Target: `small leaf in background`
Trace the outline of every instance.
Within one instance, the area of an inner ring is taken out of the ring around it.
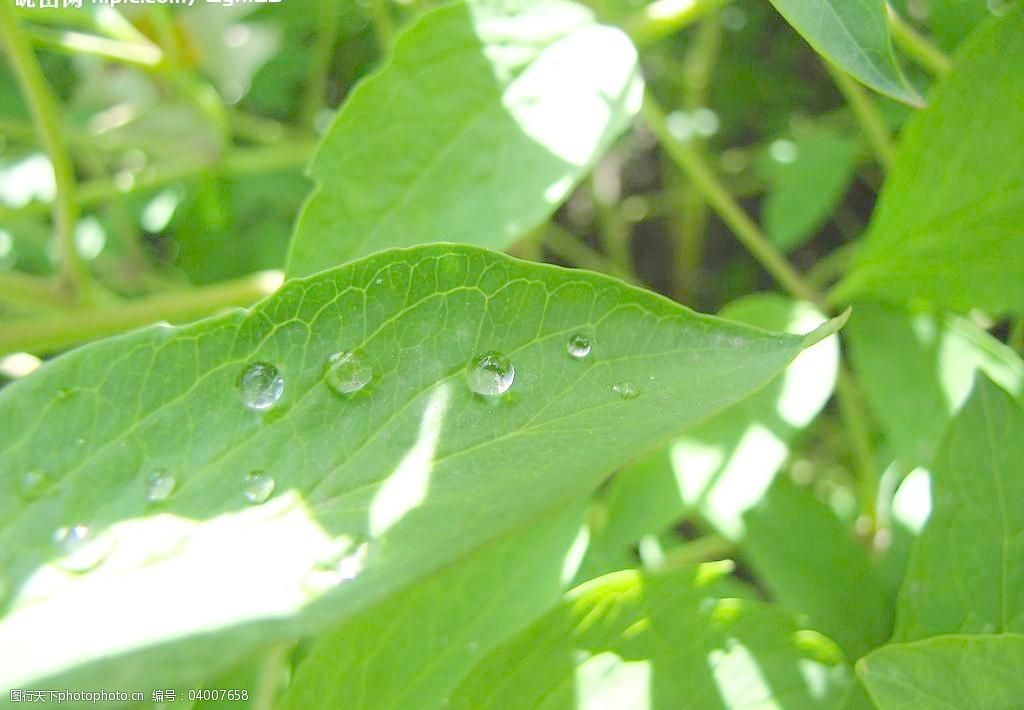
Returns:
[[[646,534],[658,532],[682,518],[688,511],[697,510],[721,533],[733,539],[743,538],[743,513],[760,500],[788,455],[790,441],[820,412],[832,393],[838,368],[838,339],[829,338],[801,354],[778,380],[759,392],[673,441],[666,453],[656,454],[620,472],[613,480],[604,499],[604,524],[596,534],[583,573],[593,572],[599,558],[618,559],[617,552],[628,548]],[[825,320],[814,307],[774,294],[756,294],[725,306],[721,316],[760,327],[804,333]]]
[[[855,539],[852,528],[843,523],[827,505],[819,501],[809,488],[800,488],[788,480],[779,479],[759,504],[745,514],[747,533],[742,544],[744,557],[777,601],[790,609],[807,615],[809,625],[834,639],[849,657],[856,658],[887,640],[892,632],[893,606],[871,563],[869,545]]]
[[[1024,635],[1016,634],[994,635],[943,635],[912,643],[888,645],[872,653],[857,664],[857,674],[880,709],[903,708],[917,710],[939,710],[975,708],[990,710],[1018,708],[1024,695]]]
[[[734,597],[735,585],[718,585],[712,580],[726,563],[713,563],[699,567],[649,575],[627,570],[595,579],[573,590],[562,604],[517,637],[484,658],[451,697],[451,708],[533,708],[540,707],[713,709],[764,706],[792,709],[835,706],[849,687],[850,675],[838,648],[824,636],[800,629],[791,617],[771,605]]]
[[[1002,5],[1006,8],[1012,0],[928,0],[928,24],[941,46],[950,51],[954,50],[970,33],[978,25],[995,14],[994,10]]]
[[[267,645],[317,631],[387,599],[505,536],[520,536],[548,514],[588,495],[604,476],[677,432],[728,407],[777,376],[802,349],[805,340],[704,316],[607,277],[523,262],[468,246],[436,245],[384,253],[308,279],[293,280],[255,308],[177,328],[157,326],[72,351],[0,391],[0,420],[20,423],[0,430],[0,569],[9,592],[0,622],[0,647],[20,649],[0,670],[2,689],[44,679],[61,687],[94,688],[100,679],[153,687],[199,682]],[[500,398],[471,392],[469,370],[489,351],[501,352],[512,387]],[[340,352],[356,358],[372,371],[355,390],[330,387],[324,376]],[[581,333],[592,339],[592,352],[582,360],[568,354],[569,339]],[[171,480],[170,494],[154,500],[149,489],[155,476]],[[637,396],[624,399],[613,388],[628,382]]]
[[[425,13],[397,39],[393,60],[354,91],[327,133],[310,169],[318,185],[297,223],[288,270],[291,275],[308,274],[381,249],[441,241],[504,248],[546,219],[629,122],[641,104],[642,84],[638,74],[636,50],[621,31],[595,24],[589,10],[561,0],[537,2],[485,0],[471,3],[460,2]]]
[[[1024,8],[1018,7],[999,20],[979,29],[965,44],[950,75],[936,87],[929,107],[911,119],[904,131],[896,161],[884,187],[869,230],[851,271],[836,289],[837,300],[866,296],[895,303],[927,302],[961,312],[976,308],[994,315],[1024,311],[1024,166],[1018,151],[1024,140],[1024,115],[1018,109],[1024,102],[1024,24]]]
[[[498,644],[528,625],[557,602],[587,540],[580,536],[584,500],[520,533],[480,549],[458,565],[448,568],[319,637],[297,670],[295,680],[280,706],[285,709],[336,708],[376,710],[391,707],[439,708],[469,670]]]
[[[897,455],[909,466],[929,466],[936,447],[952,417],[968,397],[977,373],[983,372],[1000,385],[1018,396],[1024,393],[1024,363],[1014,351],[969,321],[951,314],[916,313],[896,306],[869,302],[858,302],[855,307],[856,315],[849,324],[847,337],[854,367],[874,414],[882,425]]]
[[[772,159],[765,168],[771,185],[762,209],[762,222],[769,237],[783,250],[790,251],[803,245],[825,224],[844,195],[855,175],[858,156],[858,146],[854,141],[836,132],[824,130],[802,136],[792,142],[795,151],[793,161]]]
[[[897,62],[893,50],[888,28],[886,2],[880,0],[770,0],[774,6],[817,52],[868,86],[895,99],[914,105],[922,105],[921,97],[907,80]]]
[[[1008,394],[979,373],[973,393],[946,433],[932,468],[932,513],[916,544],[899,601],[895,639],[905,641],[946,633],[995,633],[1024,631],[1024,511],[1018,503],[1024,499],[1024,410]]]

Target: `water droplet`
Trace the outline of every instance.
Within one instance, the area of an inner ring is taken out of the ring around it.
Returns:
[[[576,359],[583,359],[590,355],[592,349],[593,343],[591,338],[583,334],[575,334],[569,338],[567,349],[570,356]]]
[[[275,487],[275,483],[274,479],[262,471],[252,471],[246,475],[244,486],[244,495],[251,502],[255,504],[261,504],[267,501],[273,492]]]
[[[354,393],[364,388],[371,380],[373,376],[373,369],[357,352],[339,352],[332,356],[329,360],[324,380],[335,393],[345,395]]]
[[[246,407],[259,411],[269,409],[281,398],[284,388],[284,379],[277,368],[270,364],[258,361],[247,366],[238,379],[238,386],[241,398]]]
[[[640,392],[636,385],[631,382],[622,382],[612,385],[611,390],[625,400],[633,399],[639,396]]]
[[[27,500],[34,500],[39,498],[46,494],[50,488],[53,482],[45,472],[39,469],[26,472],[22,478],[20,490],[23,498]]]
[[[150,474],[147,479],[146,484],[146,498],[151,503],[159,503],[167,500],[174,491],[176,484],[176,477],[165,469],[160,469]]]
[[[54,535],[54,542],[62,556],[57,562],[58,566],[67,571],[75,573],[85,573],[99,566],[110,554],[113,548],[113,540],[108,538],[95,539],[87,525],[80,524],[59,528]]]
[[[486,396],[496,396],[501,395],[508,391],[514,382],[515,370],[510,360],[499,352],[491,351],[476,358],[471,364],[467,371],[467,381],[470,388],[475,393]]]
[[[361,573],[370,549],[368,541],[357,544],[348,536],[341,536],[332,542],[328,551],[312,568],[304,581],[304,588],[311,593],[319,594],[339,585],[354,579]]]

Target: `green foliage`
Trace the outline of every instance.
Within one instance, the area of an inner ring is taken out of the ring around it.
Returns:
[[[1024,143],[1024,122],[1005,108],[1024,103],[1024,74],[1015,70],[1024,60],[1024,10],[1015,9],[980,29],[963,48],[952,74],[934,90],[929,107],[908,122],[891,176],[887,179],[870,231],[857,255],[857,263],[840,288],[841,297],[867,295],[897,303],[921,300],[958,311],[980,308],[995,314],[1024,311],[1024,219],[1024,164],[1016,157],[1016,147]]]
[[[874,652],[858,664],[858,674],[879,706],[883,708],[926,710],[942,708],[1012,708],[1019,704],[1024,688],[1024,681],[1019,671],[1024,661],[1024,636],[1017,634],[995,635],[944,635],[913,643],[891,645]]]
[[[714,582],[723,571],[714,565],[656,575],[621,572],[594,580],[570,592],[565,601],[513,640],[484,658],[451,698],[451,707],[466,708],[604,707],[644,706],[654,708],[727,708],[772,704],[789,709],[835,705],[845,692],[848,675],[840,651],[823,636],[801,629],[784,613],[753,600],[737,598]]]
[[[904,76],[894,56],[886,16],[887,8],[884,0],[859,0],[852,2],[845,0],[770,0],[773,4],[819,53],[869,86],[891,97],[913,104],[921,104],[920,96]]]
[[[221,705],[195,691],[243,690],[252,708],[825,708],[1018,707],[1024,648],[1024,444],[1024,169],[1018,155],[1024,140],[1024,9],[1018,3],[880,0],[601,0],[453,0],[449,2],[281,2],[31,8],[0,1],[0,565],[0,704],[27,688],[143,692],[142,704]]]
[[[477,244],[491,248],[504,248],[546,219],[637,111],[641,84],[636,73],[636,51],[621,32],[595,24],[588,12],[571,2],[517,2],[458,3],[427,13],[397,40],[393,58],[380,72],[359,87],[329,130],[310,169],[318,186],[299,219],[288,269],[292,274],[307,274],[381,249],[437,241]],[[389,129],[379,130],[380,115],[388,114]],[[433,97],[429,114],[422,110],[426,97]]]

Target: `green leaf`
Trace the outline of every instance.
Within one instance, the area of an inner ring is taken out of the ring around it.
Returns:
[[[663,574],[642,575],[634,571],[618,572],[586,583],[569,594],[564,603],[514,639],[485,658],[451,698],[451,708],[696,708],[705,709],[746,707],[816,708],[834,706],[848,687],[849,674],[836,645],[814,632],[800,630],[788,615],[760,602],[723,596],[727,591],[712,582],[725,562]]]
[[[965,45],[950,75],[936,88],[929,108],[913,117],[904,132],[897,158],[885,185],[876,214],[850,274],[840,284],[834,298],[844,300],[864,296],[901,304],[921,300],[962,312],[977,308],[996,314],[1024,310],[1024,163],[1019,159],[1019,148],[1024,142],[1024,119],[1017,108],[1024,103],[1024,73],[1017,70],[1024,62],[1024,9],[1019,8],[978,30]]]
[[[801,349],[803,338],[762,331],[704,316],[606,277],[517,261],[476,247],[438,245],[387,252],[311,278],[293,280],[259,306],[180,328],[154,327],[75,350],[0,391],[0,447],[0,576],[9,592],[0,626],[0,647],[20,650],[0,667],[0,688],[19,687],[42,678],[58,687],[167,687],[200,681],[259,648],[341,622],[507,535],[520,535],[545,516],[588,494],[607,473],[680,431],[738,401],[776,376]],[[516,373],[510,390],[496,400],[469,391],[471,368],[489,350],[507,355]],[[355,352],[330,381],[353,392],[338,395],[324,378],[334,353]],[[589,358],[570,358],[566,343],[576,333],[594,339]],[[78,546],[79,527],[55,547],[54,531],[81,525],[90,530]],[[239,384],[245,374],[247,401],[274,406],[257,412],[244,406]]]
[[[525,530],[519,535],[506,537],[478,551],[458,565],[425,580],[351,620],[320,638],[299,668],[281,707],[286,709],[325,708],[440,708],[463,676],[496,645],[526,626],[557,603],[586,541],[580,534],[584,501],[579,501],[566,510]]]
[[[1019,395],[1024,392],[1024,363],[1014,351],[969,321],[949,314],[914,313],[899,307],[870,302],[858,302],[847,335],[854,368],[872,409],[900,458],[909,466],[928,466],[932,462],[936,446],[952,417],[968,397],[977,373],[983,372],[1003,387]]]
[[[940,636],[913,643],[889,645],[875,651],[857,664],[857,671],[880,710],[945,710],[966,708],[1007,709],[1019,707],[1024,696],[1024,635],[1016,634],[996,635],[952,635]]]
[[[780,378],[761,391],[673,441],[666,452],[643,460],[616,475],[605,496],[606,521],[591,546],[592,556],[608,556],[637,542],[644,534],[657,532],[680,519],[690,510],[697,509],[715,528],[732,539],[743,538],[743,512],[758,502],[785,461],[791,440],[812,421],[832,394],[838,366],[838,339],[830,338],[802,353]],[[804,333],[824,320],[813,306],[768,293],[746,297],[730,304],[720,312],[723,317],[765,328]],[[584,569],[594,570],[589,559]]]
[[[807,615],[809,625],[836,640],[849,657],[856,658],[887,640],[892,632],[893,605],[871,562],[867,545],[856,540],[850,527],[844,524],[828,506],[819,501],[809,489],[798,487],[786,479],[779,479],[762,500],[744,516],[747,532],[742,545],[744,557],[775,600],[789,608]]]
[[[607,147],[627,127],[643,96],[635,49],[622,32],[595,24],[591,14],[580,6],[559,0],[460,2],[426,13],[398,39],[392,61],[355,90],[325,137],[310,170],[318,186],[299,219],[288,270],[293,275],[308,274],[384,248],[447,241],[502,249],[545,220]]]
[[[999,5],[1000,0],[993,2],[986,2],[982,0],[930,0],[928,8],[928,23],[941,46],[952,51],[978,25],[993,14],[993,9]]]
[[[790,251],[806,243],[827,220],[843,196],[854,177],[857,164],[858,148],[856,143],[836,132],[823,130],[799,138],[794,143],[797,151],[795,160],[787,163],[773,163],[768,169],[771,186],[763,206],[762,221],[769,237],[784,250]]]
[[[923,105],[922,99],[905,77],[895,58],[889,33],[885,0],[770,0],[778,11],[811,45],[817,52],[868,86],[888,96],[915,106]]]
[[[1024,495],[1024,408],[984,376],[979,375],[974,391],[950,427],[938,451],[931,476],[933,511],[915,546],[898,605],[896,640],[904,641],[948,633],[995,633],[1024,631],[1024,510],[1019,504]]]

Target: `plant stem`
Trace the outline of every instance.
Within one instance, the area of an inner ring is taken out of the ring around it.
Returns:
[[[591,248],[561,226],[553,222],[549,222],[547,231],[544,236],[544,244],[554,254],[569,264],[611,275],[631,283],[636,283],[635,277],[631,274],[622,270],[620,266],[599,252]]]
[[[877,106],[863,87],[842,70],[823,59],[825,66],[848,104],[879,163],[887,172],[890,168],[895,154],[887,124]]]
[[[84,55],[96,57],[107,60],[149,68],[157,67],[163,59],[163,53],[159,48],[151,44],[142,44],[130,43],[79,32],[34,27],[24,29],[25,35],[38,45],[75,56]]]
[[[1018,318],[1012,323],[1008,339],[1007,339],[1009,346],[1024,356],[1024,316]]]
[[[897,46],[916,63],[934,76],[940,78],[946,76],[952,68],[952,61],[941,49],[932,44],[929,40],[901,18],[893,8],[888,6],[888,22],[891,34]]]
[[[878,480],[876,475],[869,422],[869,417],[862,395],[854,377],[845,364],[841,362],[838,376],[836,390],[841,418],[852,448],[853,461],[856,468],[862,512],[874,524],[876,512]]]
[[[56,284],[47,279],[13,271],[0,272],[0,303],[7,303],[39,310],[51,310],[64,308],[69,305],[59,292]]]
[[[300,115],[300,120],[303,125],[312,127],[317,114],[324,106],[327,80],[330,70],[334,47],[337,39],[340,21],[338,3],[334,0],[319,0],[319,31],[316,38],[311,69]]]
[[[51,353],[85,342],[162,321],[178,323],[199,319],[232,307],[247,306],[276,290],[282,281],[281,272],[263,272],[235,280],[174,292],[165,292],[147,298],[68,311],[54,316],[38,319],[8,322],[0,331],[0,356],[16,352],[29,352],[35,354]]]
[[[704,196],[708,203],[718,214],[739,240],[758,261],[789,293],[798,298],[820,304],[823,298],[786,260],[737,203],[695,148],[674,138],[667,128],[663,111],[649,92],[643,104],[643,114],[649,126],[670,157],[687,175],[692,183]]]
[[[843,244],[819,260],[807,273],[806,277],[815,287],[820,290],[843,274],[848,269],[854,258],[859,243],[852,241]]]
[[[390,51],[394,36],[394,26],[389,12],[387,6],[387,0],[369,0],[369,8],[371,13],[374,30],[381,54],[385,54]]]
[[[312,155],[314,142],[284,142],[274,145],[231,150],[220,162],[199,162],[188,161],[155,165],[140,172],[130,188],[125,191],[114,179],[105,178],[88,181],[79,186],[78,201],[80,206],[89,207],[130,194],[136,194],[192,178],[219,167],[226,176],[240,176],[266,173],[302,167]],[[34,202],[19,208],[0,208],[0,220],[46,212],[49,203]]]
[[[644,47],[697,21],[718,10],[732,0],[656,0],[646,5],[637,16],[623,23],[623,27],[638,46]]]
[[[56,199],[53,205],[53,216],[61,251],[61,273],[64,286],[75,299],[82,297],[88,283],[89,273],[76,248],[75,232],[78,215],[77,194],[74,172],[61,130],[56,101],[46,82],[39,64],[18,23],[13,3],[6,1],[0,2],[0,36],[6,45],[10,63],[32,115],[39,140],[51,161],[56,187]]]
[[[666,553],[660,569],[676,569],[722,558],[734,552],[736,547],[733,542],[719,535],[708,535],[684,543]]]

